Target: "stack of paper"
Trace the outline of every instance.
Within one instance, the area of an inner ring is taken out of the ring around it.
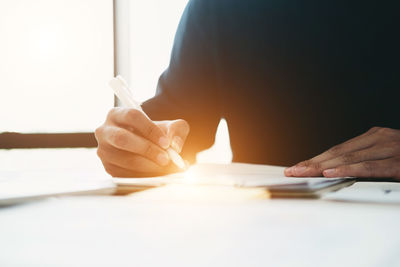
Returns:
[[[348,181],[352,181],[352,179],[340,178],[314,178],[316,177],[301,178],[285,177],[283,172],[284,167],[261,165],[253,164],[233,163],[231,164],[200,164],[194,165],[184,172],[159,177],[141,178],[114,178],[114,182],[121,187],[129,187],[133,190],[149,187],[154,187],[171,184],[213,185],[217,186],[253,187],[265,187],[271,190],[280,191],[289,189],[292,192],[313,192],[317,189],[319,190]]]

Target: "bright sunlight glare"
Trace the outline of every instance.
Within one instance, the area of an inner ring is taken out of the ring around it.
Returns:
[[[113,104],[113,97],[111,91],[107,88],[106,83],[113,75],[113,37],[112,0],[106,0],[17,0],[15,1],[0,1],[0,35],[3,39],[0,43],[0,74],[2,86],[0,92],[0,131],[37,132],[64,132],[93,131],[104,119],[106,113]]]
[[[108,111],[113,105],[113,94],[106,84],[113,75],[113,0],[16,0],[14,1],[0,1],[0,35],[3,39],[0,43],[0,75],[2,84],[0,92],[0,132],[10,131],[19,132],[69,132],[92,131],[103,122]],[[131,0],[129,6],[129,29],[131,86],[137,99],[143,101],[154,96],[159,76],[168,66],[175,33],[182,13],[188,1],[184,0]],[[215,145],[209,150],[199,154],[198,162],[208,162],[229,163],[232,158],[229,141],[228,128],[226,122],[222,120],[218,129]]]

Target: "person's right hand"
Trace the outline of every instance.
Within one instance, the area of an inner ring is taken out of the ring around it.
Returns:
[[[103,164],[106,171],[114,177],[134,177],[160,175],[179,170],[170,161],[168,154],[165,149],[171,146],[175,150],[180,153],[189,132],[189,126],[187,122],[183,120],[165,121],[152,122],[144,113],[135,109],[118,107],[114,108],[110,111],[104,124],[96,129],[95,134],[98,144],[97,153]]]

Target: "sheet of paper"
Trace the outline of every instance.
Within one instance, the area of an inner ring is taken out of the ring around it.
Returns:
[[[7,205],[50,196],[69,195],[86,194],[84,195],[97,194],[112,194],[115,190],[115,185],[112,181],[109,176],[103,173],[98,173],[79,171],[62,171],[58,172],[52,171],[40,171],[0,171],[0,206]]]
[[[345,188],[339,191],[327,194],[323,198],[326,200],[330,200],[340,202],[350,202],[384,204],[400,204],[400,183],[386,182],[357,182],[353,186]]]
[[[114,182],[119,185],[126,186],[159,186],[167,184],[192,184],[215,185],[241,186],[245,187],[266,186],[282,184],[309,183],[317,183],[328,179],[332,182],[332,178],[293,178],[285,177],[283,173],[284,167],[273,166],[252,164],[236,163],[230,164],[197,164],[190,167],[187,171],[158,177],[142,178],[114,178]]]

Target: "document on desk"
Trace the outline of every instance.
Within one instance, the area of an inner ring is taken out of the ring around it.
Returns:
[[[283,196],[289,192],[291,196],[317,193],[327,189],[336,190],[343,186],[349,185],[353,183],[353,179],[343,178],[301,178],[285,177],[283,173],[284,167],[253,164],[234,163],[230,164],[197,164],[190,167],[187,171],[158,177],[142,178],[113,178],[114,182],[120,187],[131,187],[132,189],[139,188],[154,187],[171,184],[213,185],[243,187],[264,187],[275,192],[275,195],[281,194]]]
[[[16,171],[14,172],[0,172],[0,207],[49,197],[72,195],[106,195],[114,193],[116,186],[108,176],[103,174],[97,173],[78,171],[80,172],[71,172],[65,171],[61,172],[47,171]]]

